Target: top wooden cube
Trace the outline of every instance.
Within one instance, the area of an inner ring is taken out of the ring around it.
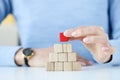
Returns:
[[[72,45],[70,44],[54,44],[54,52],[57,53],[63,53],[66,52],[64,53],[68,52],[66,53],[72,52]]]

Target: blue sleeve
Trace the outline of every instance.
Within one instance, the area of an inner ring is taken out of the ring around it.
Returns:
[[[0,0],[0,24],[4,18],[10,13],[12,12],[12,8],[10,0]]]
[[[110,41],[110,44],[116,48],[116,50],[114,54],[113,55],[112,61],[109,63],[115,65],[120,65],[120,0],[108,0],[110,1],[109,6],[109,14],[110,20],[111,34],[112,37]]]
[[[16,46],[15,47],[9,46],[0,46],[0,66],[16,66],[14,59],[15,53],[21,48]]]

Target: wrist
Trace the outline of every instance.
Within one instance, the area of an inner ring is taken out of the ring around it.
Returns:
[[[102,64],[110,62],[112,59],[112,54],[106,56],[105,55],[100,57],[101,56],[95,55],[94,54],[94,59],[99,63],[101,64],[102,62]]]
[[[29,62],[28,61],[33,57],[34,53],[32,49],[30,48],[25,48],[23,51],[24,58],[24,62],[26,66],[30,67]]]
[[[23,54],[23,48],[22,48],[18,50],[15,55],[15,62],[18,66],[21,65],[21,66],[24,65],[24,61]]]

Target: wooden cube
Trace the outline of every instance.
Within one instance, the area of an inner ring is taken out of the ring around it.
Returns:
[[[77,54],[74,52],[70,53],[68,53],[68,61],[77,61]]]
[[[63,52],[67,52],[67,44],[63,44],[62,46],[63,48]]]
[[[67,53],[59,53],[58,56],[59,54],[58,61],[61,62],[67,61]]]
[[[64,71],[72,71],[72,62],[64,62]]]
[[[53,62],[48,62],[46,66],[47,71],[54,71],[55,69],[55,63]]]
[[[58,61],[58,54],[56,53],[49,53],[49,62],[54,62]]]
[[[67,44],[67,50],[68,54],[70,52],[72,52],[72,44]]]
[[[62,45],[63,44],[54,44],[54,52],[56,53],[63,52]]]
[[[80,71],[81,69],[81,63],[79,62],[73,62],[73,71]]]
[[[63,71],[63,62],[55,62],[55,71]]]

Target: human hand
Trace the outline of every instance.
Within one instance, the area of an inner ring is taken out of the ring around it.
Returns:
[[[33,49],[34,53],[35,53],[33,57],[29,60],[29,65],[32,67],[45,67],[46,63],[48,62],[49,54],[49,53],[53,53],[53,47],[49,47],[51,48],[37,49]],[[90,61],[81,57],[82,56],[77,55],[77,61],[80,61],[82,66],[89,66],[93,64],[94,63]]]
[[[48,60],[49,53],[52,52],[53,52],[53,48],[51,47],[47,48],[37,49],[32,49],[34,54],[28,61],[28,63],[30,66],[31,67],[44,67]],[[25,49],[21,48],[23,49],[18,50],[14,58],[17,65],[24,65],[25,63],[24,64],[23,50]]]
[[[34,53],[34,55],[32,56],[33,57],[28,60],[28,65],[29,63],[30,67],[45,67],[45,66],[48,61],[49,53],[53,53],[53,47],[48,47],[50,48],[37,49],[33,49]],[[20,65],[24,65],[25,64],[24,61],[23,54],[22,53],[23,49],[20,49],[15,56],[15,60],[16,64]],[[92,62],[88,60],[81,57],[82,56],[77,55],[77,61],[80,61],[83,67],[84,66],[88,66],[94,64]]]
[[[79,55],[77,55],[77,61],[79,61],[80,62],[82,66],[90,66],[94,64],[95,63],[91,61],[84,58]]]
[[[110,58],[114,51],[114,48],[111,46],[109,44],[108,36],[104,31],[102,27],[90,26],[86,27],[80,27],[72,29],[66,30],[64,33],[64,34],[66,37],[70,37],[70,40],[78,40],[82,41],[82,42],[91,53],[96,60],[97,62],[102,63],[109,61]]]
[[[34,56],[28,61],[30,62],[28,62],[31,67],[45,67],[45,66],[48,61],[49,53],[53,52],[53,47],[49,47],[49,48],[35,49],[33,49],[34,53]]]

